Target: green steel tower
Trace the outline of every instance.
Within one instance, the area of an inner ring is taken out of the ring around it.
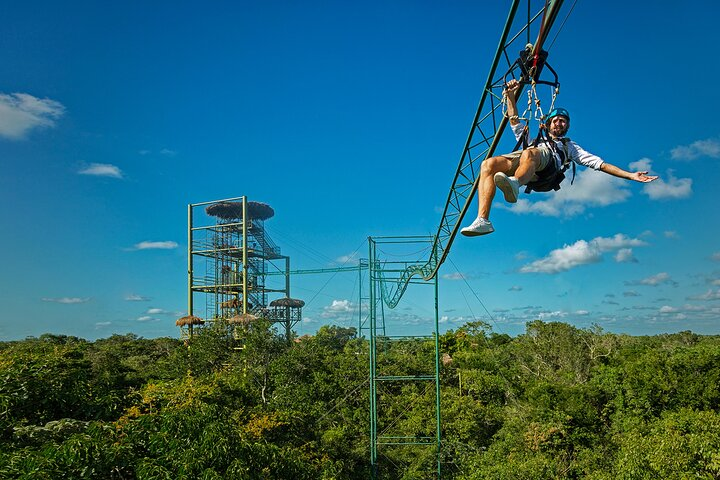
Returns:
[[[248,201],[245,196],[188,205],[188,316],[178,320],[182,336],[192,336],[192,326],[208,323],[229,328],[234,334],[238,334],[241,326],[250,324],[259,317],[283,326],[286,338],[290,339],[292,329],[302,318],[303,300],[290,298],[290,259],[282,254],[265,229],[265,221],[275,215],[273,209],[265,203]],[[269,285],[268,278],[269,270],[283,272],[285,284]],[[268,295],[283,295],[268,303]]]
[[[397,327],[391,322],[386,322],[383,302],[393,296],[392,290],[406,287],[401,276],[405,270],[415,265],[420,265],[423,261],[394,260],[381,256],[395,247],[405,248],[432,247],[433,237],[369,237],[369,302],[370,450],[371,475],[373,479],[387,478],[388,462],[397,466],[399,456],[420,459],[422,478],[441,479],[441,465],[440,460],[441,444],[440,363],[438,329],[438,286],[437,277],[428,281],[420,278],[410,279],[409,283],[431,288],[432,292],[434,315],[431,332],[412,334],[407,333],[404,326]],[[416,352],[417,363],[410,365],[401,365],[393,361],[393,352]],[[403,422],[404,416],[412,414],[415,418],[419,416],[421,425],[414,422]],[[410,399],[422,398],[427,401],[416,406]],[[434,404],[434,408],[427,409],[427,403]]]

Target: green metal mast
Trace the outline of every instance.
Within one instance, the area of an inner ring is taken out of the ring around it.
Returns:
[[[441,423],[438,284],[437,277],[431,280],[416,279],[410,283],[434,287],[434,307],[433,331],[423,335],[408,334],[401,329],[397,335],[392,325],[386,325],[382,303],[382,291],[384,283],[397,281],[397,275],[410,266],[422,262],[395,262],[380,258],[378,246],[385,247],[389,245],[412,245],[414,249],[419,245],[432,246],[433,237],[369,237],[369,314],[370,436],[370,453],[371,479],[382,478],[381,454],[384,449],[386,457],[392,455],[393,449],[417,449],[418,453],[431,448],[435,459],[432,472],[426,471],[427,478],[441,479]],[[434,417],[423,411],[428,430],[435,431],[433,436],[421,436],[398,424],[397,417],[390,417],[399,405],[405,405],[412,402],[403,401],[402,385],[407,383],[418,385],[427,384],[435,388],[424,392],[434,392]],[[427,359],[424,372],[403,371],[402,367],[388,363],[388,353],[397,348],[419,348],[431,341],[434,354]]]

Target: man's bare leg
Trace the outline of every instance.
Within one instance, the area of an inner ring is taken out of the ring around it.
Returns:
[[[478,186],[478,199],[479,211],[478,215],[480,218],[489,219],[491,207],[496,191],[496,187],[493,178],[496,172],[504,172],[507,174],[512,174],[513,165],[511,159],[501,156],[492,157],[483,162],[481,166],[480,180]]]
[[[525,185],[530,182],[540,164],[541,152],[536,148],[528,148],[522,152],[520,159],[520,163],[514,174],[514,176],[518,181],[520,185]]]
[[[495,173],[493,179],[495,184],[503,193],[506,202],[511,203],[518,202],[520,186],[527,184],[532,178],[540,163],[541,154],[537,148],[530,148],[523,151],[520,157],[518,167],[512,177],[505,172],[499,172]]]
[[[506,171],[510,174],[513,169],[513,162],[508,158],[499,156],[486,159],[481,165],[480,177],[478,183],[478,217],[474,220],[472,224],[461,229],[461,233],[466,236],[477,236],[492,233],[494,229],[489,219],[490,209],[495,193],[496,187],[493,180],[493,175],[499,171]]]

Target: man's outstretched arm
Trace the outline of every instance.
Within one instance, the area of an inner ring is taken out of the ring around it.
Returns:
[[[645,183],[656,180],[659,176],[649,176],[647,171],[629,172],[609,163],[606,162],[601,165],[599,169],[605,173],[624,179]]]

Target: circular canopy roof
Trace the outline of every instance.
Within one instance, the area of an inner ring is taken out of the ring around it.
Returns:
[[[207,214],[213,216],[226,220],[238,219],[242,218],[242,202],[217,202],[205,208]],[[259,202],[249,201],[247,204],[247,214],[250,218],[260,220],[266,220],[274,216],[274,210],[267,204]]]
[[[306,303],[302,300],[285,297],[271,301],[269,305],[274,307],[276,306],[289,307],[302,308]]]
[[[226,321],[231,324],[241,324],[246,325],[257,319],[257,316],[247,313],[243,314],[235,315]]]
[[[198,317],[192,315],[188,315],[180,318],[176,322],[176,326],[201,325],[204,324],[204,320]]]

